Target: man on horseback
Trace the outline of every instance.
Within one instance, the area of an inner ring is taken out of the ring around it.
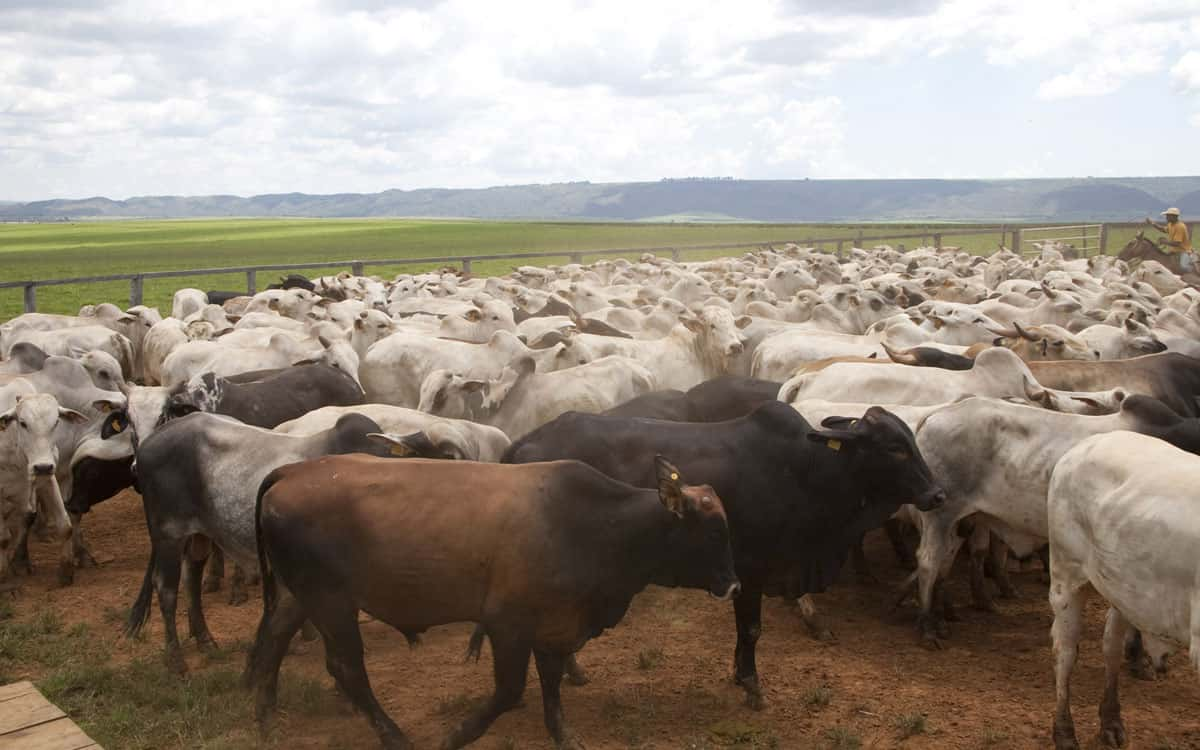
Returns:
[[[1160,225],[1147,216],[1145,222],[1167,236],[1159,239],[1159,244],[1163,252],[1169,254],[1179,254],[1179,266],[1186,272],[1193,272],[1196,268],[1196,258],[1192,250],[1187,226],[1179,220],[1180,212],[1178,208],[1172,207],[1161,213],[1166,217],[1167,225]]]

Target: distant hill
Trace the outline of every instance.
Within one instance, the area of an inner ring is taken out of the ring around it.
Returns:
[[[232,195],[135,197],[120,202],[103,197],[0,204],[0,219],[53,221],[62,219],[244,217],[465,217],[487,219],[644,220],[663,217],[679,220],[794,222],[833,221],[1003,221],[1136,220],[1175,204],[1188,216],[1200,216],[1200,177],[1019,180],[764,180],[690,179],[629,183],[568,183],[465,189],[390,190],[370,194],[348,193],[324,195],[293,193],[241,197]]]

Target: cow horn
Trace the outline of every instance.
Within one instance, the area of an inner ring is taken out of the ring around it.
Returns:
[[[1035,381],[1033,381],[1027,376],[1023,376],[1023,384],[1026,397],[1032,402],[1039,403],[1046,409],[1054,410],[1054,406],[1053,397],[1049,390],[1043,387]]]
[[[1013,321],[1013,328],[1020,337],[1030,341],[1039,341],[1042,337],[1035,336],[1029,333],[1026,329],[1022,328],[1018,321]]]
[[[917,357],[909,350],[902,350],[898,351],[893,349],[885,343],[881,343],[881,346],[892,361],[896,363],[908,365],[917,365]]]

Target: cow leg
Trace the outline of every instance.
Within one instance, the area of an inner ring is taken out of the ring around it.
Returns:
[[[187,668],[179,641],[176,623],[177,600],[182,564],[182,557],[179,543],[174,540],[165,540],[159,546],[154,564],[153,580],[159,603],[164,626],[165,650],[164,658],[169,671],[180,676],[186,673]]]
[[[566,659],[562,656],[547,652],[535,651],[534,654],[543,695],[543,706],[545,726],[559,750],[583,750],[583,745],[571,735],[566,728],[561,703],[560,686]]]
[[[235,562],[233,574],[231,578],[229,602],[230,605],[238,606],[248,601],[249,597],[246,590],[247,578],[245,572],[239,564]]]
[[[864,543],[866,534],[865,533],[860,536],[857,544],[852,548],[853,558],[853,564],[858,582],[862,584],[878,584],[879,580],[873,573],[870,568],[870,564],[865,554]]]
[[[911,570],[917,567],[916,557],[904,536],[905,524],[897,519],[891,518],[885,522],[884,528],[898,562],[901,566]]]
[[[757,673],[755,655],[756,643],[761,634],[761,604],[762,592],[761,587],[757,582],[749,589],[743,580],[743,589],[740,595],[734,599],[734,605],[737,628],[737,644],[735,652],[735,682],[743,687],[746,693],[747,705],[756,710],[762,710],[765,706]]]
[[[1103,638],[1103,651],[1105,662],[1105,691],[1099,708],[1100,724],[1100,742],[1103,747],[1124,747],[1126,743],[1126,731],[1121,716],[1118,689],[1118,683],[1124,654],[1125,638],[1130,624],[1116,608],[1109,608]]]
[[[242,679],[243,687],[255,690],[256,718],[261,736],[266,737],[269,729],[269,721],[277,702],[278,677],[281,663],[288,651],[290,642],[303,623],[311,627],[298,600],[280,586],[276,594],[277,600],[264,605],[264,611],[257,630],[254,643],[248,655],[246,666]]]
[[[73,559],[77,568],[88,567],[98,567],[99,565],[86,542],[81,525],[82,514],[69,514],[73,531]]]
[[[1009,548],[997,534],[993,533],[989,542],[989,558],[991,565],[993,579],[998,589],[1000,597],[1006,599],[1018,599],[1018,593],[1011,581],[1008,571]]]
[[[507,634],[497,635],[494,628],[489,626],[488,636],[491,643],[494,663],[495,691],[490,700],[465,719],[442,743],[441,750],[456,750],[479,738],[500,715],[514,708],[520,703],[525,687],[531,648],[527,641],[519,636]]]
[[[946,525],[939,519],[929,519],[928,524],[923,531],[918,553],[918,600],[919,606],[918,625],[923,645],[932,649],[940,649],[938,618],[934,611],[935,587],[939,578],[947,575],[962,540],[955,531],[953,523]]]
[[[371,689],[363,658],[363,646],[358,621],[358,610],[348,603],[324,601],[323,606],[312,608],[313,620],[325,644],[327,669],[344,695],[348,697],[355,707],[367,716],[384,750],[410,750],[411,744],[400,729],[382,709]]]
[[[33,569],[29,555],[28,546],[30,531],[36,519],[36,513],[26,513],[18,526],[14,547],[14,552],[12,568],[14,573],[21,572],[32,575]]]
[[[224,574],[224,556],[222,550],[218,547],[214,547],[208,561],[203,588],[203,593],[214,593],[220,590]]]
[[[986,561],[988,556],[991,532],[985,523],[976,523],[969,540],[970,572],[970,578],[972,597],[972,606],[977,610],[993,613],[997,612],[996,606],[986,585],[985,574]]]
[[[1053,728],[1053,734],[1056,750],[1079,750],[1070,708],[1070,679],[1078,654],[1078,644],[1082,630],[1083,611],[1086,597],[1085,583],[1056,581],[1051,586],[1049,598],[1054,616],[1051,632],[1055,657],[1056,710]]]
[[[204,567],[212,546],[209,539],[201,535],[194,535],[188,541],[185,562],[184,580],[188,597],[188,608],[189,633],[195,640],[202,650],[216,649],[217,645],[208,629],[203,613],[201,597],[201,584]]]
[[[805,594],[794,601],[799,615],[812,638],[819,641],[832,641],[837,639],[817,609],[812,594]]]
[[[564,674],[569,684],[577,686],[582,686],[587,684],[591,681],[586,672],[579,664],[577,658],[577,653],[573,653],[566,656],[564,660]]]

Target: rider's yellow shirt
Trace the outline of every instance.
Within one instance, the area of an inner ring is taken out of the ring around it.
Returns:
[[[1177,221],[1172,224],[1167,224],[1167,237],[1170,242],[1180,242],[1180,247],[1170,246],[1164,247],[1164,252],[1173,253],[1190,252],[1192,248],[1190,244],[1189,233],[1186,225],[1181,221]]]

